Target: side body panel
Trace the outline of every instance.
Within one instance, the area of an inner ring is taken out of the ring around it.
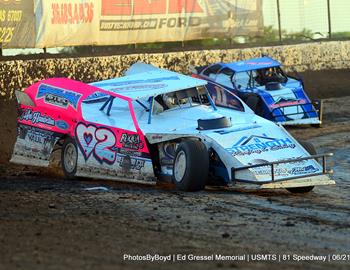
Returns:
[[[16,163],[25,165],[40,166],[49,166],[50,157],[55,145],[62,135],[58,133],[44,129],[33,126],[21,124],[18,124],[17,131],[17,139],[14,148],[12,157],[10,161]]]
[[[90,177],[106,179],[112,179],[125,180],[139,182],[139,181],[152,183],[155,181],[152,162],[145,139],[142,133],[132,131],[109,127],[93,123],[79,122],[75,129],[75,138],[78,149],[78,163],[77,176]]]
[[[154,182],[154,175],[152,163],[145,138],[136,121],[130,99],[115,94],[115,98],[124,99],[129,108],[130,118],[135,130],[129,130],[118,128],[118,122],[113,126],[99,123],[98,117],[93,122],[84,120],[81,108],[81,102],[93,93],[103,91],[93,86],[67,79],[51,79],[38,82],[24,91],[33,100],[34,106],[19,105],[18,134],[12,157],[10,162],[36,166],[48,166],[51,154],[55,145],[60,139],[64,140],[68,136],[75,140],[78,153],[77,176],[81,176],[108,179],[131,179],[138,181]]]

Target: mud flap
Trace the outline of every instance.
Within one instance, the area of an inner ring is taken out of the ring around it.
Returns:
[[[18,133],[12,156],[10,162],[20,164],[26,165],[47,167],[49,164],[50,157],[54,147],[60,137],[57,133],[34,127],[20,124],[18,127]]]

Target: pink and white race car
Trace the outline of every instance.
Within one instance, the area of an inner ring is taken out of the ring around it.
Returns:
[[[212,182],[223,184],[249,183],[256,184],[262,188],[286,188],[293,192],[307,192],[317,185],[335,184],[329,177],[326,167],[326,154],[317,156],[311,144],[297,142],[283,127],[256,115],[235,95],[231,96],[226,105],[221,103],[218,108],[205,87],[206,81],[139,63],[131,67],[124,77],[88,84],[64,78],[56,78],[40,81],[22,92],[16,92],[20,112],[18,120],[18,135],[11,161],[17,163],[38,166],[48,166],[53,150],[61,150],[61,166],[67,178],[76,176],[146,183],[156,183],[157,179],[171,178],[179,190],[194,191],[200,190]],[[321,165],[316,159],[323,160]]]

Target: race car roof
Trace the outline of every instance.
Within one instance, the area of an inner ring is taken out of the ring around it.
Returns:
[[[159,95],[190,88],[206,85],[206,81],[184,75],[174,72],[154,67],[152,70],[143,72],[136,73],[127,76],[91,83],[94,86],[109,92],[118,94],[135,100]]]
[[[274,67],[282,65],[279,62],[269,57],[261,57],[259,58],[255,58],[247,60],[229,63],[223,64],[225,66],[231,69],[236,72],[238,72],[249,71],[258,69]]]

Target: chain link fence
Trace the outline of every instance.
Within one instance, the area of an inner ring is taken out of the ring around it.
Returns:
[[[350,1],[344,0],[296,0],[292,1],[286,0],[263,0],[264,26],[265,35],[269,35],[264,38],[273,41],[278,41],[282,43],[294,40],[299,41],[308,40],[331,39],[350,38]],[[272,31],[275,35],[270,34]]]

